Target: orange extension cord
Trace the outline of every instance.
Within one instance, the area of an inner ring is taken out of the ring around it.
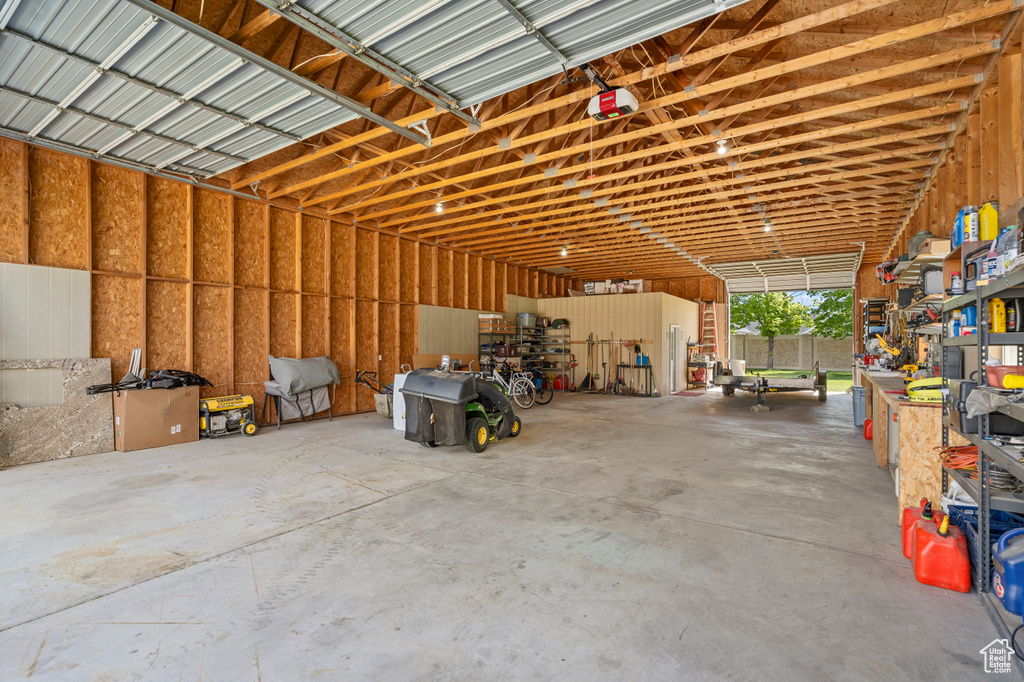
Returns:
[[[977,480],[978,446],[949,446],[940,449],[940,456],[943,464],[946,468],[963,470],[967,477]]]

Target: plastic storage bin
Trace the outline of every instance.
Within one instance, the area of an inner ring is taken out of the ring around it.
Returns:
[[[863,427],[866,417],[866,388],[862,386],[852,386],[853,402],[854,426],[859,427]]]
[[[520,327],[536,327],[536,315],[533,313],[518,313],[518,323]]]

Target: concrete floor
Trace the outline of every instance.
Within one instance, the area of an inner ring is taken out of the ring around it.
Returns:
[[[850,397],[837,394],[821,405],[809,393],[769,397],[773,412],[753,415],[751,397],[713,394],[701,397],[632,398],[572,395],[523,413],[524,433],[474,456],[461,448],[424,449],[407,442],[375,413],[263,431],[253,439],[236,437],[127,454],[113,453],[0,470],[0,679],[93,680],[680,680],[693,679],[784,680],[963,680],[984,677],[979,650],[996,635],[977,598],[919,585],[901,552],[892,482],[852,424]]]

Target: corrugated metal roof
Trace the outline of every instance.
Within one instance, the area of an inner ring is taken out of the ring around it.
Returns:
[[[305,16],[353,40],[429,84],[433,88],[455,99],[461,108],[470,106],[563,71],[562,61],[496,0],[299,0],[292,6]],[[511,0],[511,4],[565,58],[569,66],[578,65],[741,4],[748,0]],[[280,4],[272,0],[258,0],[269,7]]]
[[[827,290],[853,287],[864,252],[858,252],[756,261],[749,261],[717,264],[706,266],[714,273],[726,281],[730,293],[750,293],[776,291]]]
[[[124,0],[8,0],[0,11],[0,29],[0,128],[151,168],[184,173],[200,178],[211,176],[355,118],[355,113],[242,57]]]

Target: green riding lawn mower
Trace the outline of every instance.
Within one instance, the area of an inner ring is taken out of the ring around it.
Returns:
[[[400,390],[405,397],[406,414],[405,439],[419,443],[424,447],[436,447],[440,445],[464,445],[469,452],[482,453],[489,443],[520,435],[523,423],[515,414],[512,404],[502,391],[492,384],[473,375],[423,369],[411,372]]]

